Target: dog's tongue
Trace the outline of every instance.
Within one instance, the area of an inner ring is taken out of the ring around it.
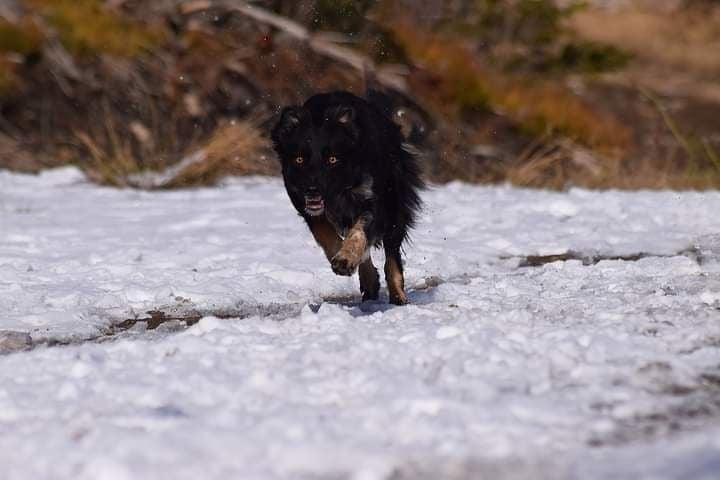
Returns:
[[[322,197],[317,196],[319,197],[306,197],[306,208],[313,210],[318,210],[322,208],[323,208],[324,204]]]

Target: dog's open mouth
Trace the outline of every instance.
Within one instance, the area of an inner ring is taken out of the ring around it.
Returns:
[[[305,209],[307,213],[314,216],[322,214],[324,210],[324,201],[322,197],[318,195],[314,196],[305,196]]]

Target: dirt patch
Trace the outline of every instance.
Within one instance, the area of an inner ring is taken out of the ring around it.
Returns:
[[[538,267],[552,263],[572,260],[581,261],[584,266],[588,266],[595,265],[602,261],[624,261],[633,262],[648,258],[669,258],[675,256],[686,256],[700,263],[700,259],[697,255],[696,249],[690,248],[674,254],[670,254],[664,255],[642,252],[624,255],[609,255],[590,252],[570,251],[561,254],[545,255],[531,255],[523,257],[504,257],[504,259],[518,259],[518,268]]]
[[[660,392],[653,392],[658,395],[657,402],[660,407],[651,412],[638,414],[631,418],[617,421],[616,427],[610,432],[605,434],[597,434],[588,440],[589,445],[597,447],[618,446],[631,443],[656,439],[687,431],[699,430],[707,427],[709,422],[720,423],[720,365],[715,368],[701,373],[692,385],[670,383],[664,386]],[[594,408],[601,411],[608,409],[608,405],[595,405]]]

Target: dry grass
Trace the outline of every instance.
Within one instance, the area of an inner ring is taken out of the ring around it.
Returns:
[[[614,179],[610,184],[600,186],[607,188],[616,188],[633,190],[638,189],[704,190],[716,190],[720,184],[720,169],[712,169],[695,170],[691,169],[678,169],[678,159],[674,156],[669,156],[663,159],[642,158],[625,170],[623,174]]]
[[[76,131],[74,135],[87,156],[80,162],[90,178],[99,183],[116,186],[127,186],[126,178],[130,175],[139,171],[143,162],[135,156],[129,140],[120,137],[117,127],[109,115],[103,129],[99,132]]]
[[[532,187],[562,189],[570,185],[581,185],[589,187],[604,187],[609,179],[618,178],[622,166],[619,157],[606,157],[602,158],[588,149],[569,141],[551,138],[540,138],[529,144],[526,148],[506,171],[506,180],[516,185]]]
[[[600,157],[583,148],[568,142],[551,140],[533,144],[511,165],[504,171],[504,180],[519,186],[558,189],[564,189],[571,185],[589,188],[649,189],[698,190],[716,189],[720,182],[720,165],[700,167],[687,166],[679,169],[677,156],[672,155],[663,159],[644,157],[640,157],[629,163],[617,157]]]
[[[253,123],[248,121],[233,121],[220,126],[206,143],[195,152],[198,160],[190,163],[184,168],[180,169],[172,179],[163,186],[167,188],[185,187],[212,184],[223,176],[232,175],[277,175],[279,171],[279,166],[274,158],[268,157],[269,145],[267,140]]]
[[[481,108],[487,105],[512,119],[521,129],[534,136],[541,136],[550,133],[560,135],[606,154],[626,149],[630,142],[630,131],[612,117],[594,110],[573,94],[558,85],[543,81],[531,81],[510,76],[483,66],[462,41],[448,36],[428,33],[409,23],[398,22],[388,26],[407,50],[412,58],[435,76],[435,84],[424,92],[426,97],[442,106],[447,114],[448,108]]]
[[[29,151],[25,146],[10,136],[0,132],[0,168],[23,172],[34,173],[43,169],[46,165],[47,158],[44,155]]]
[[[269,144],[253,121],[234,121],[219,126],[208,139],[193,146],[182,158],[168,159],[166,154],[161,151],[145,150],[141,155],[155,157],[155,159],[140,158],[129,140],[123,140],[117,133],[117,128],[112,121],[108,120],[102,133],[76,132],[76,136],[90,161],[83,164],[89,176],[98,183],[116,186],[134,186],[144,188],[175,188],[208,185],[227,175],[274,175],[279,173],[279,168],[274,159],[268,156]],[[143,166],[153,163],[157,164],[156,158],[166,158],[168,166],[160,172],[147,171]]]

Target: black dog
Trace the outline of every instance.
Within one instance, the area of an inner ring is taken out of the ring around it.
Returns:
[[[301,106],[285,107],[271,135],[275,149],[281,159],[284,182],[292,204],[307,223],[318,244],[322,247],[336,274],[350,276],[359,268],[360,286],[363,300],[378,299],[379,277],[370,257],[370,248],[383,246],[386,254],[385,273],[390,302],[399,305],[407,303],[404,285],[401,246],[414,222],[421,205],[419,191],[423,186],[417,161],[404,147],[401,131],[379,107],[348,92],[334,92],[312,96]]]

